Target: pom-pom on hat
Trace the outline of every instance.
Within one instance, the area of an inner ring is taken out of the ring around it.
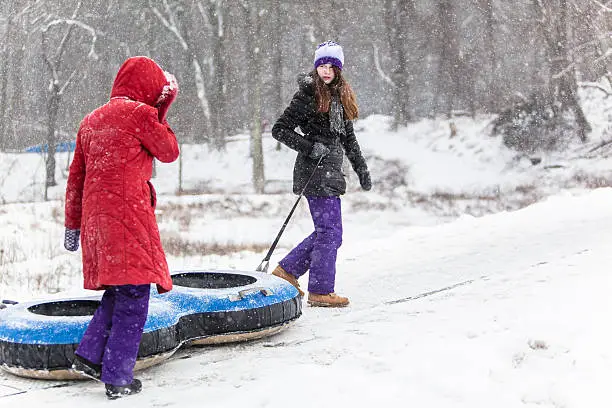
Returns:
[[[335,42],[331,41],[326,41],[326,42],[319,44],[315,52],[314,60],[314,64],[315,70],[319,65],[326,64],[331,64],[341,69],[342,69],[344,61],[344,57],[343,50],[341,46]]]

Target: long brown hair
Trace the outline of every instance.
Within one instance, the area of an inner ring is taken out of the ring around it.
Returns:
[[[358,119],[358,108],[356,100],[356,96],[350,85],[344,78],[340,69],[336,66],[332,66],[335,76],[334,81],[328,85],[320,78],[315,69],[311,75],[314,79],[314,85],[318,111],[321,112],[329,112],[332,96],[332,92],[339,94],[344,110],[345,119],[350,120]]]

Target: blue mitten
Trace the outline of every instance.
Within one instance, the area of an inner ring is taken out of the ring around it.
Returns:
[[[65,228],[64,247],[70,251],[76,251],[79,247],[80,229],[73,229]]]

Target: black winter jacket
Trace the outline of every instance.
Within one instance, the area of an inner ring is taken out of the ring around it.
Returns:
[[[314,170],[318,160],[309,157],[315,142],[321,142],[331,150],[322,160],[304,192],[305,196],[338,196],[344,194],[346,190],[346,183],[342,168],[344,151],[357,175],[369,172],[354,133],[352,121],[345,119],[346,136],[330,130],[329,114],[317,112],[313,80],[310,74],[303,74],[298,77],[299,90],[295,94],[290,104],[272,127],[272,137],[298,152],[294,167],[293,178],[293,192],[299,195]],[[294,130],[298,127],[302,130],[303,136]]]

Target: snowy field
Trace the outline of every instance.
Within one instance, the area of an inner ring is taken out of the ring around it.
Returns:
[[[612,278],[609,272],[612,255],[608,245],[612,240],[612,189],[602,189],[588,193],[555,197],[520,211],[477,218],[469,217],[437,227],[398,228],[386,237],[356,239],[349,237],[339,262],[338,289],[351,297],[352,305],[344,310],[305,308],[303,316],[283,333],[267,339],[236,345],[185,350],[178,355],[191,354],[189,359],[176,359],[140,373],[145,389],[137,396],[113,402],[116,406],[237,407],[311,407],[319,402],[344,407],[357,407],[384,404],[399,406],[508,408],[513,407],[610,407],[612,400],[608,388],[612,375],[612,332],[610,325]],[[100,383],[84,382],[66,388],[40,389],[51,383],[19,379],[4,373],[0,375],[0,390],[34,388],[27,393],[0,399],[2,406],[49,407],[109,406]],[[458,284],[451,289],[420,298],[416,295]]]
[[[540,165],[505,148],[499,139],[488,136],[490,117],[453,119],[459,134],[450,139],[449,120],[426,120],[394,132],[387,130],[388,117],[374,116],[358,121],[356,131],[371,168],[375,187],[370,193],[358,190],[356,177],[350,173],[348,194],[343,198],[344,242],[338,257],[337,292],[350,297],[352,306],[339,310],[305,307],[303,316],[281,334],[250,343],[181,350],[175,359],[139,373],[144,388],[142,394],[110,403],[97,382],[76,382],[61,388],[49,388],[57,383],[22,379],[0,371],[0,407],[19,406],[23,408],[99,406],[188,407],[307,407],[318,406],[357,407],[387,404],[439,408],[586,408],[611,407],[612,397],[607,388],[612,380],[612,330],[610,326],[612,278],[608,270],[612,260],[612,165],[606,147],[588,152],[612,137],[612,103],[589,93],[582,100],[594,130],[589,143],[572,145],[562,154],[539,155]],[[278,151],[271,137],[264,140],[269,194],[254,195],[250,186],[250,162],[246,137],[237,135],[224,152],[209,152],[204,147],[184,146],[182,152],[186,173],[183,187],[193,194],[176,197],[178,165],[158,165],[159,219],[171,271],[199,268],[253,270],[260,262],[296,197],[289,193],[293,155],[285,148]],[[52,201],[42,202],[42,158],[34,154],[0,154],[0,221],[0,298],[20,300],[81,295],[80,254],[63,251],[63,202],[65,155],[58,158],[58,187],[51,190]],[[273,265],[313,228],[303,202],[286,230],[271,261]],[[2,398],[20,389],[28,392]]]

